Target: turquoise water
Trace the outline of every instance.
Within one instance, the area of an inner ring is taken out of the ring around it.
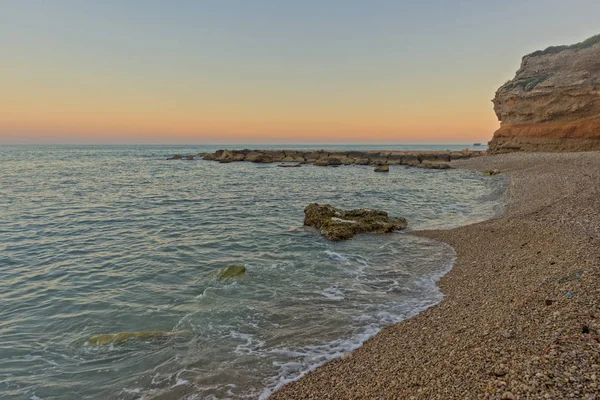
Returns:
[[[442,299],[434,282],[450,268],[455,252],[444,244],[402,233],[363,235],[347,242],[331,243],[302,225],[304,207],[311,202],[329,203],[342,208],[380,208],[407,219],[411,229],[452,227],[489,218],[501,211],[505,183],[502,177],[486,177],[474,172],[458,170],[433,171],[392,166],[389,174],[377,174],[364,166],[281,168],[270,165],[243,163],[222,164],[206,161],[165,161],[168,155],[212,151],[217,147],[153,146],[4,146],[0,150],[0,398],[19,399],[259,398],[320,364],[355,348],[385,325],[406,319]],[[153,330],[186,332],[190,334],[161,340],[133,341],[107,346],[90,346],[86,339],[97,334]],[[210,274],[234,262],[247,265],[247,275],[235,281],[216,281]]]

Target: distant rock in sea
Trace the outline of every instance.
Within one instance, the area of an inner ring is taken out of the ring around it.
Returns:
[[[306,207],[304,211],[305,214],[304,225],[313,227],[319,230],[322,235],[326,238],[333,241],[340,241],[349,239],[360,233],[385,233],[404,229],[408,226],[405,218],[394,218],[389,216],[385,211],[366,209],[359,209],[346,211],[341,209],[336,208],[328,204],[321,204],[313,203]]]
[[[205,160],[215,161],[224,164],[234,162],[272,163],[297,163],[295,164],[279,164],[283,167],[296,167],[300,164],[311,164],[318,166],[338,167],[344,165],[362,165],[385,166],[379,169],[381,173],[389,165],[402,165],[412,167],[443,169],[450,167],[446,164],[453,160],[469,158],[484,155],[485,151],[474,151],[466,148],[460,151],[441,150],[427,151],[410,151],[402,150],[388,151],[374,150],[356,151],[334,150],[234,150],[222,149],[212,153],[200,153],[196,156]],[[196,159],[195,156],[184,156],[177,154],[168,160],[179,160]]]
[[[495,154],[517,151],[581,151],[600,150],[600,34],[577,44],[566,46],[556,46],[532,53],[523,57],[521,66],[514,78],[499,88],[493,100],[495,112],[502,125],[489,143],[489,153]]]

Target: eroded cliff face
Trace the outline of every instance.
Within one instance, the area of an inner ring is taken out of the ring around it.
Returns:
[[[570,46],[551,47],[525,56],[515,78],[499,88],[493,101],[496,114],[502,125],[489,143],[489,153],[499,153],[517,151],[577,151],[600,150],[600,34],[583,42]]]

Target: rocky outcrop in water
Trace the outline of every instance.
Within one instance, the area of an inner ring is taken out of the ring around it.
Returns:
[[[416,166],[417,168],[434,169],[448,169],[452,168],[450,164],[446,162],[425,161],[424,161]]]
[[[211,153],[201,153],[197,155],[205,160],[217,161],[221,163],[242,162],[267,163],[292,163],[311,164],[324,167],[335,167],[343,165],[401,165],[415,167],[442,169],[444,165],[452,160],[469,158],[485,154],[485,152],[468,150],[456,151],[383,151],[379,150],[359,151],[329,150],[247,150],[228,150],[224,149]],[[172,159],[185,159],[187,156],[175,155]]]
[[[306,207],[304,211],[305,215],[304,221],[304,225],[316,228],[326,238],[333,241],[339,241],[349,239],[360,233],[386,233],[407,228],[407,221],[403,218],[394,218],[389,216],[387,212],[378,210],[364,209],[359,209],[346,211],[341,209],[336,208],[328,204],[321,204],[313,203]]]
[[[517,151],[579,151],[600,150],[600,34],[576,45],[550,47],[545,50],[532,53],[523,57],[521,66],[514,78],[499,88],[493,101],[496,114],[502,125],[488,145],[491,154]]]

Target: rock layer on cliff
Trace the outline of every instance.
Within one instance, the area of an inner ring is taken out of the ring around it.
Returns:
[[[501,122],[500,130],[496,131],[488,149],[489,153],[499,153],[515,151],[577,151],[600,150],[600,34],[583,42],[569,46],[556,46],[532,53],[523,57],[521,66],[515,77],[499,88],[493,100],[495,113]]]

